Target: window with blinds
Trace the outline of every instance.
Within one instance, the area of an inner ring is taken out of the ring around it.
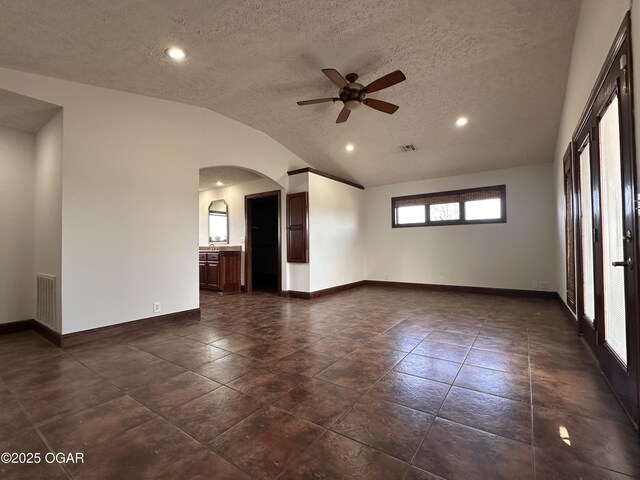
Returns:
[[[429,193],[392,198],[392,228],[423,226],[472,224],[487,223],[506,223],[506,185],[501,185],[442,192]]]

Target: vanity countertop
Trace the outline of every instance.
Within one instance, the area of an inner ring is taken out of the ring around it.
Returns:
[[[199,252],[205,252],[228,251],[241,251],[242,247],[239,245],[216,245],[216,246],[212,248],[207,246],[200,246],[199,248]]]

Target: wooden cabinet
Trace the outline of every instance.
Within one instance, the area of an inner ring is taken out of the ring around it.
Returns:
[[[240,292],[241,274],[241,250],[222,250],[213,252],[205,251],[198,252],[199,262],[200,288],[204,289],[220,291],[227,293]]]
[[[287,195],[287,261],[291,263],[308,263],[308,258],[308,192],[301,192]]]

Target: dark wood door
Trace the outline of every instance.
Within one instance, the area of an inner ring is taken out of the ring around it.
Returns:
[[[240,292],[241,286],[240,287],[241,280],[240,276],[241,268],[241,252],[237,252],[224,252],[222,255],[221,280],[221,289],[225,292]]]
[[[594,190],[594,223],[599,243],[595,264],[596,278],[596,310],[597,354],[604,372],[618,397],[632,418],[638,423],[638,357],[637,274],[637,240],[635,220],[635,167],[632,106],[630,95],[631,88],[629,38],[623,42],[594,102],[594,114],[596,125],[594,132],[594,140],[597,144],[596,152],[598,161],[594,163],[594,176],[592,183]]]
[[[595,270],[595,263],[598,259],[598,253],[600,245],[598,233],[593,224],[594,208],[598,208],[599,204],[593,201],[594,192],[592,182],[594,175],[594,164],[593,159],[597,157],[597,144],[594,137],[595,122],[593,118],[589,118],[578,134],[576,144],[575,169],[577,180],[577,199],[575,212],[578,218],[578,226],[576,238],[577,264],[577,281],[578,299],[577,303],[578,331],[587,341],[591,345],[597,345],[596,318],[596,286],[598,282]]]
[[[199,262],[199,280],[200,286],[201,288],[205,288],[207,284],[206,277],[206,262]]]
[[[624,408],[637,426],[639,418],[639,396],[640,344],[638,310],[638,294],[637,229],[635,212],[636,178],[634,125],[631,94],[632,88],[630,40],[628,35],[630,23],[627,17],[610,53],[574,139],[577,153],[575,163],[580,176],[578,184],[579,215],[578,268],[578,311],[579,327],[589,345],[593,350],[606,377]]]
[[[309,261],[308,256],[308,192],[301,192],[287,195],[287,261],[293,263],[306,263]]]
[[[217,290],[220,284],[220,271],[219,262],[215,261],[209,261],[206,265],[206,288]]]

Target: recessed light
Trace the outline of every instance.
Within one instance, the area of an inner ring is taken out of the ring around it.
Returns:
[[[171,47],[165,50],[165,54],[174,60],[182,60],[186,57],[186,53],[181,48],[175,47]]]
[[[459,117],[455,122],[458,127],[460,127],[464,126],[468,123],[468,119],[465,117]]]
[[[348,144],[345,146],[345,150],[349,152],[352,152],[354,149],[355,148],[353,144]]]
[[[216,184],[218,186],[222,186],[225,184],[221,181],[217,181]]]

